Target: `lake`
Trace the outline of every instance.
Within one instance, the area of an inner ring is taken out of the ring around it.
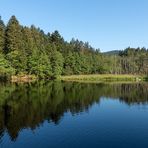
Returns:
[[[5,148],[50,148],[79,148],[77,147],[86,148],[132,148],[130,147],[139,148],[148,148],[148,83],[98,83],[87,83],[65,82],[44,82],[39,82],[22,84],[24,83],[0,83],[0,147]]]

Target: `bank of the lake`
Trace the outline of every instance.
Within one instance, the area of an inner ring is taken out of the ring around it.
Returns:
[[[109,81],[113,82],[111,81],[132,81],[130,82],[135,81],[133,82],[137,81],[139,82],[140,81],[147,81],[147,77],[146,76],[138,75],[121,75],[113,74],[115,75],[111,74],[94,74],[90,75],[77,75],[65,76],[61,76],[61,80],[66,81],[102,81],[100,82],[104,81],[103,82]]]
[[[148,77],[143,75],[125,75],[121,74],[123,75],[116,74],[112,75],[114,74],[92,74],[90,75],[76,75],[64,76],[60,76],[56,78],[46,77],[47,78],[42,78],[41,80],[49,81],[50,80],[70,81],[77,81],[81,82],[79,81],[88,82],[139,82],[148,81]],[[31,82],[40,80],[41,79],[40,78],[34,75],[15,75],[13,76],[8,77],[10,78],[6,78],[7,81],[14,82]],[[0,80],[6,80],[2,76]]]
[[[32,82],[38,80],[38,77],[34,75],[18,75],[14,76],[11,76],[10,79],[11,82]]]

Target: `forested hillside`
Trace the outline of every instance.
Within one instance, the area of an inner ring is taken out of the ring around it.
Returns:
[[[84,74],[148,74],[148,49],[144,48],[128,48],[120,52],[119,55],[107,55],[100,53],[99,49],[95,49],[90,46],[88,42],[82,42],[77,39],[73,39],[69,42],[65,41],[58,31],[54,31],[53,33],[44,33],[44,31],[39,28],[37,28],[33,25],[30,27],[22,26],[16,18],[15,16],[12,16],[6,26],[0,17],[0,77],[8,77],[12,75],[34,75],[40,78],[56,78],[62,75],[70,75],[77,74],[75,75]]]
[[[109,55],[118,55],[120,51],[121,50],[113,50],[111,51],[103,52],[104,54]]]

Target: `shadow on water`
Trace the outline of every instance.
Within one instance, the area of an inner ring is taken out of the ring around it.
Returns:
[[[148,75],[145,79],[145,81],[147,81],[148,83]]]
[[[40,126],[45,120],[52,123],[59,124],[61,119],[65,112],[70,112],[73,114],[75,114],[86,111],[95,103],[99,103],[102,96],[107,98],[118,99],[122,102],[126,103],[127,105],[140,104],[146,104],[148,101],[148,83],[136,84],[94,84],[67,82],[47,82],[49,83],[39,82],[41,83],[21,84],[13,83],[15,84],[1,83],[0,86],[0,138],[2,138],[5,131],[7,131],[13,142],[18,136],[20,131],[25,128],[29,128],[33,130]]]

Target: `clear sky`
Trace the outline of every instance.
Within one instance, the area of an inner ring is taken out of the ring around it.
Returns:
[[[72,37],[77,38],[84,41],[88,41],[94,48],[99,48],[103,51],[123,49],[129,46],[133,47],[144,46],[148,48],[148,0],[0,0],[0,15],[6,24],[11,15],[16,15],[16,16],[22,25],[30,26],[32,24],[42,29],[46,32],[52,32],[57,29],[65,39],[69,41]]]

